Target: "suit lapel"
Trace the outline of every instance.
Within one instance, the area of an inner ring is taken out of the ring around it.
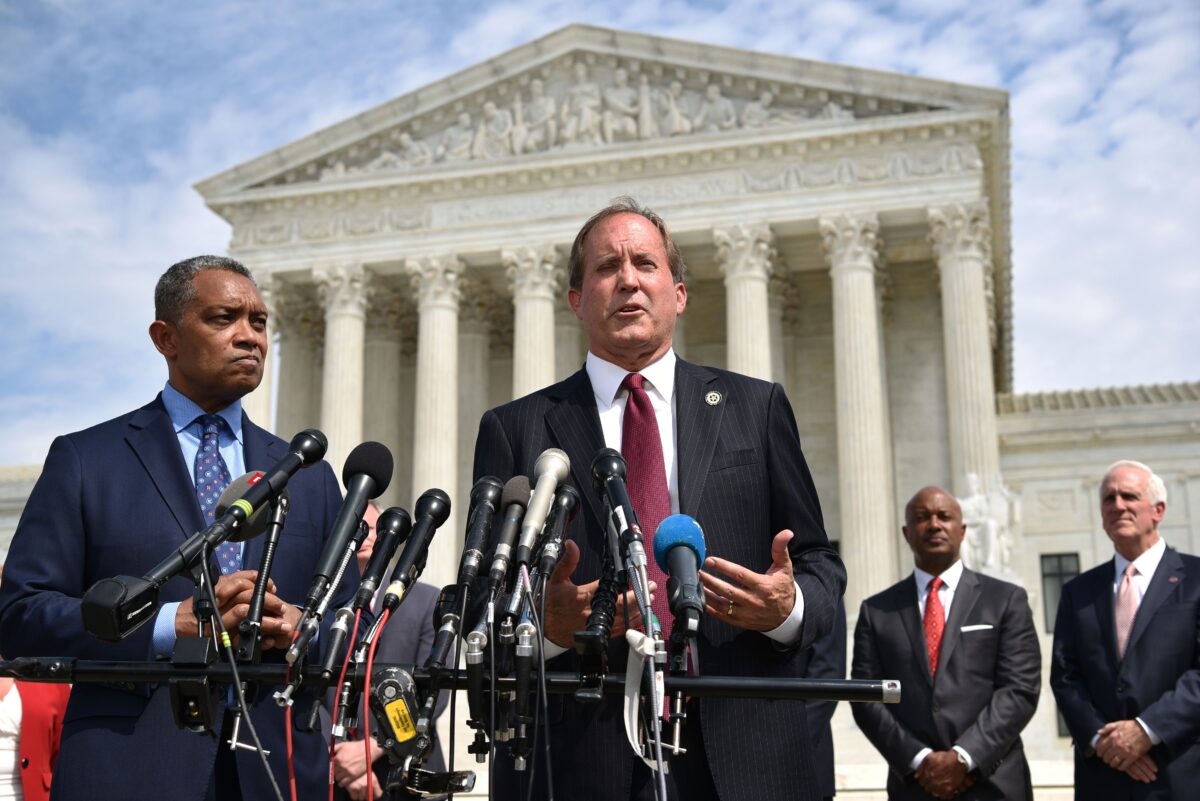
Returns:
[[[185,537],[204,527],[203,518],[196,495],[195,487],[183,458],[176,433],[159,395],[152,403],[135,412],[130,421],[130,430],[126,436],[127,441],[146,471],[149,477],[180,527],[180,537]]]
[[[939,661],[939,673],[949,661],[960,638],[960,630],[963,623],[967,618],[980,596],[978,575],[964,567],[946,622]]]
[[[1148,627],[1149,623],[1159,608],[1186,577],[1184,566],[1176,551],[1167,548],[1140,604],[1134,620],[1134,624],[1126,650],[1126,654],[1130,653],[1138,640]]]
[[[559,401],[546,412],[545,419],[553,442],[567,454],[571,463],[571,474],[588,510],[597,524],[601,523],[598,503],[591,476],[591,464],[597,452],[605,446],[592,386],[585,370],[581,369],[565,381],[562,387],[563,393]]]
[[[679,500],[680,512],[694,515],[699,510],[727,399],[721,396],[716,404],[709,403],[706,397],[719,377],[714,372],[678,359],[676,365],[675,406]]]
[[[251,422],[243,411],[242,425],[244,461],[247,471],[259,470],[266,471],[284,457],[287,452],[287,445]],[[242,560],[243,569],[257,570],[261,561],[265,537],[259,536],[244,542]]]
[[[899,623],[910,640],[910,652],[920,655],[919,661],[922,667],[922,673],[927,683],[931,688],[933,683],[923,629],[923,622],[921,618],[915,573],[898,586],[897,607],[900,619]]]
[[[1110,558],[1107,569],[1099,573],[1102,585],[1090,595],[1095,599],[1095,611],[1105,651],[1108,658],[1110,671],[1115,675],[1119,661],[1116,649],[1115,632],[1115,622],[1113,605],[1114,599],[1112,588],[1115,575],[1115,560]]]

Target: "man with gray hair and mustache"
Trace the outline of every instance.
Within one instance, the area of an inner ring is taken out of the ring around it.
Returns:
[[[1114,557],[1067,583],[1062,591],[1054,633],[1051,686],[1075,743],[1075,799],[1194,799],[1195,787],[1188,788],[1200,775],[1200,558],[1170,549],[1158,531],[1168,502],[1164,483],[1146,464],[1124,459],[1108,467],[1099,490],[1103,526],[1114,547]]]

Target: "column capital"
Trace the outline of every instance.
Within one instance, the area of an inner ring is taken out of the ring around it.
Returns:
[[[967,256],[990,261],[991,249],[991,231],[987,200],[978,200],[967,203],[957,203],[931,207],[926,210],[931,232],[930,239],[940,263],[947,258]]]
[[[313,269],[313,278],[319,299],[327,315],[352,315],[363,316],[371,293],[371,275],[362,264],[348,263],[321,266]]]
[[[490,327],[496,301],[495,295],[491,287],[475,278],[468,276],[462,276],[459,280],[459,317],[461,325],[472,328],[476,328],[483,333],[487,333]]]
[[[404,265],[417,295],[419,310],[437,307],[451,308],[457,310],[460,297],[459,280],[466,265],[454,254],[441,254],[439,255],[407,259]]]
[[[312,286],[285,283],[275,280],[271,291],[270,322],[281,336],[289,338],[301,337],[315,341],[323,337],[324,310],[315,298]]]
[[[366,334],[370,339],[400,339],[400,333],[406,322],[413,315],[413,310],[406,296],[394,282],[385,283],[376,282],[370,295]]]
[[[713,237],[719,269],[727,281],[739,278],[768,278],[774,270],[777,255],[774,246],[774,235],[768,223],[742,224],[738,223],[727,227],[713,229]]]
[[[537,246],[522,246],[517,248],[501,250],[501,259],[515,299],[526,297],[538,297],[553,299],[558,290],[562,273],[563,257],[553,244]]]
[[[880,246],[878,216],[872,212],[850,214],[845,213],[819,219],[819,230],[832,273],[846,269],[865,269],[873,272],[876,268]]]

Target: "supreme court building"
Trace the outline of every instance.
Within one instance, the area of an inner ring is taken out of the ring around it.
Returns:
[[[1098,515],[1097,487],[1104,468],[1117,457],[1145,460],[1165,478],[1169,495],[1163,530],[1169,545],[1191,553],[1200,550],[1200,383],[1012,395],[1012,275],[1008,95],[1004,91],[579,25],[552,33],[198,183],[207,205],[233,226],[229,254],[254,270],[269,306],[275,357],[262,387],[244,401],[250,416],[285,438],[312,425],[327,433],[334,471],[358,442],[378,439],[396,455],[396,476],[381,502],[406,506],[430,486],[450,491],[456,509],[434,542],[424,580],[441,586],[456,571],[478,421],[486,409],[543,387],[580,368],[585,350],[583,331],[566,304],[565,255],[582,221],[618,195],[629,195],[663,215],[688,264],[688,307],[676,330],[675,348],[682,358],[780,382],[792,402],[831,538],[837,543],[850,575],[846,606],[852,625],[860,601],[911,571],[911,556],[900,535],[903,504],[920,486],[940,483],[962,498],[973,531],[967,564],[1019,582],[1029,591],[1049,673],[1050,628],[1061,582],[1112,555]],[[1058,727],[1052,694],[1045,685],[1037,715],[1023,734],[1041,799],[1059,797],[1071,780],[1069,740]],[[840,795],[881,798],[886,768],[841,706],[834,723]],[[9,468],[0,481],[7,534],[36,470]]]

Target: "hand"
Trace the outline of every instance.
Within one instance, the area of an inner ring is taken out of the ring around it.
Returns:
[[[1136,781],[1147,783],[1155,781],[1157,774],[1157,765],[1148,754],[1140,757],[1127,767],[1123,771]]]
[[[230,631],[236,642],[236,627],[248,612],[248,602],[257,578],[257,571],[247,571],[243,570],[219,577],[214,588],[217,610],[226,629]],[[189,597],[177,606],[175,621],[176,638],[199,636],[197,622],[193,609],[194,597]],[[269,581],[268,589],[274,591],[274,583]]]
[[[370,772],[345,785],[344,788],[352,801],[365,801],[369,798],[373,798],[377,799],[381,797],[383,790],[381,785],[373,772]],[[373,785],[373,791],[372,795],[368,795],[368,781]]]
[[[958,760],[958,753],[953,750],[931,752],[927,755],[915,771],[916,778],[926,792],[940,799],[950,799],[973,786],[974,780],[967,770],[967,766]]]
[[[334,780],[339,786],[347,787],[354,781],[362,777],[368,772],[365,748],[371,747],[371,763],[379,756],[379,748],[373,740],[368,741],[369,745],[365,747],[362,740],[335,742],[334,749],[333,762]]]
[[[1096,754],[1109,766],[1117,770],[1125,771],[1149,751],[1152,744],[1144,729],[1136,720],[1122,720],[1108,723],[1099,730],[1100,739],[1096,742]]]
[[[570,580],[581,558],[578,546],[571,540],[564,540],[562,555],[546,584],[546,611],[544,625],[546,639],[561,647],[569,649],[573,648],[575,632],[586,628],[588,618],[591,613],[591,603],[600,582],[594,581],[584,585],[576,585]],[[631,590],[617,598],[616,611],[611,632],[611,637],[623,637],[627,628],[641,626],[641,616]],[[629,610],[629,627],[626,626],[624,610],[627,606]],[[652,581],[650,586],[651,599],[658,586]]]
[[[794,535],[789,529],[776,534],[771,546],[772,563],[764,574],[759,574],[730,561],[709,556],[699,576],[706,591],[706,613],[739,628],[758,631],[770,631],[784,622],[795,607],[795,585],[791,559],[787,546]],[[720,572],[729,578],[733,583],[718,578],[707,571]]]

